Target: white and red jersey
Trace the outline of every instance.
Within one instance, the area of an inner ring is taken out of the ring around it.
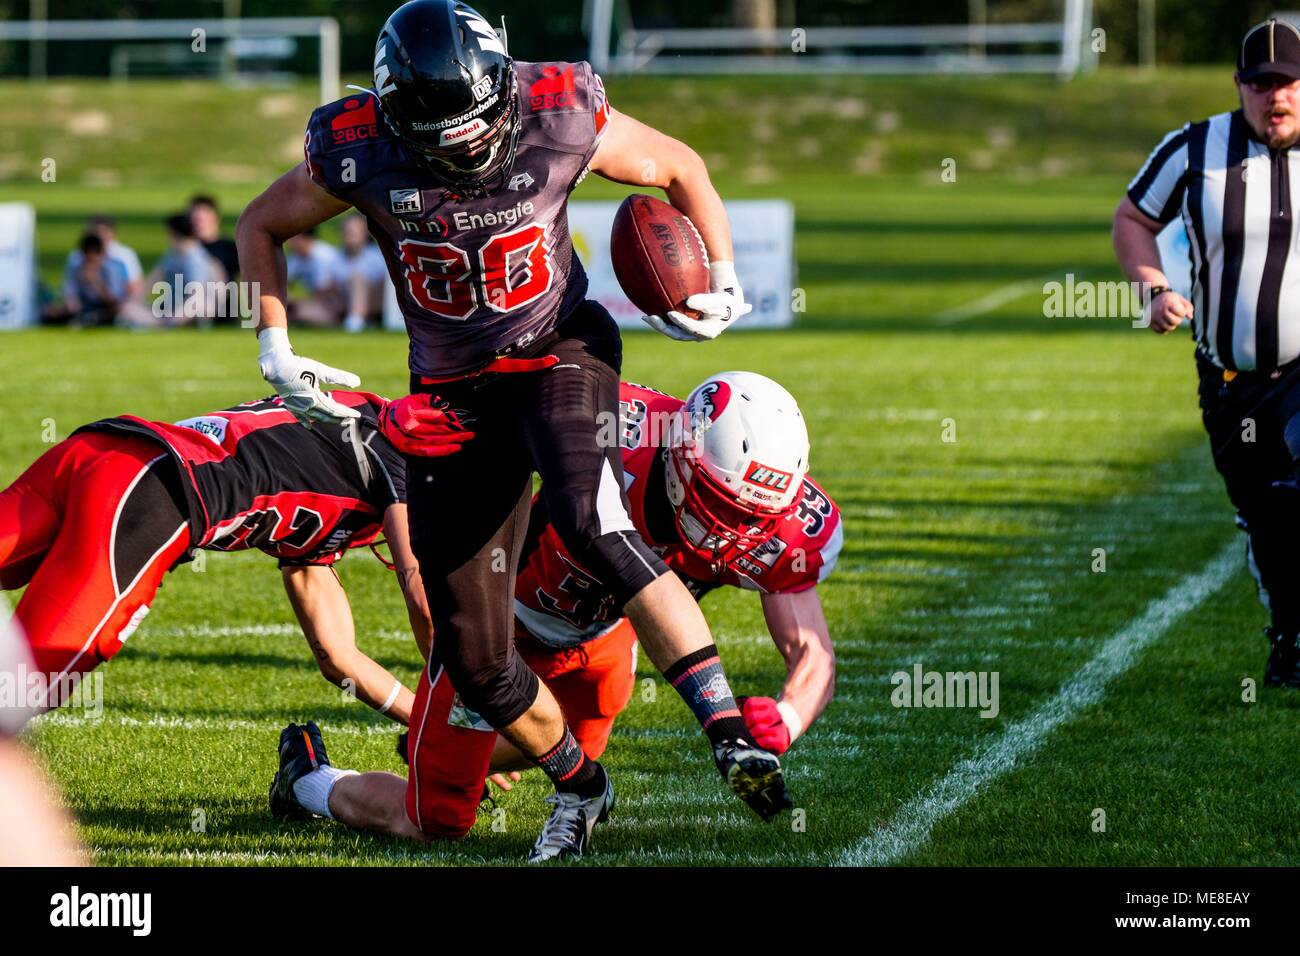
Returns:
[[[796,510],[781,522],[775,535],[760,547],[729,562],[718,573],[680,542],[664,484],[665,446],[671,419],[682,411],[683,401],[646,387],[626,383],[620,384],[620,414],[622,433],[624,477],[632,521],[644,540],[686,584],[697,599],[716,587],[725,585],[772,594],[804,591],[829,576],[843,544],[841,513],[829,495],[810,478],[805,478]],[[536,639],[555,648],[572,646],[602,635],[623,616],[614,594],[572,556],[546,518],[540,497],[533,502],[533,515],[518,573],[514,603],[518,622]]]
[[[276,395],[172,423],[154,422],[127,415],[92,423],[83,429],[137,434],[161,443],[178,464],[187,500],[194,548],[229,551],[256,548],[281,559],[281,565],[333,563],[346,549],[371,543],[382,530],[383,515],[389,505],[406,501],[406,471],[404,457],[377,431],[377,417],[387,400],[371,393],[340,390],[329,393],[335,401],[360,411],[360,418],[340,424],[318,424],[305,429]]]

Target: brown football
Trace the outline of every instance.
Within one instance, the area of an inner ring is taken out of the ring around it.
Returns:
[[[611,237],[611,259],[617,280],[630,301],[647,314],[661,315],[674,309],[692,318],[699,318],[699,312],[685,308],[685,300],[693,294],[709,292],[710,279],[707,256],[698,233],[688,217],[668,203],[647,195],[633,194],[621,204],[615,216]]]

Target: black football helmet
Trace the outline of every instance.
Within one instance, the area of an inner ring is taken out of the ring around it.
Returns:
[[[503,41],[475,9],[456,0],[410,0],[391,15],[378,35],[374,63],[375,88],[388,125],[412,157],[422,162],[440,183],[461,196],[482,195],[502,186],[513,162],[520,132],[520,104],[513,65]]]

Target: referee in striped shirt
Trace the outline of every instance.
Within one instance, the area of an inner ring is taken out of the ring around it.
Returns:
[[[1241,107],[1168,133],[1130,185],[1114,216],[1113,241],[1117,259],[1129,279],[1145,287],[1152,330],[1163,335],[1190,319],[1196,346],[1201,411],[1215,461],[1247,539],[1247,560],[1271,619],[1265,683],[1300,688],[1300,409],[1300,232],[1294,224],[1300,205],[1300,87],[1300,32],[1286,21],[1269,20],[1249,30],[1241,46],[1235,77]],[[1176,217],[1182,219],[1191,245],[1190,301],[1168,288],[1171,282],[1162,269],[1155,235]]]

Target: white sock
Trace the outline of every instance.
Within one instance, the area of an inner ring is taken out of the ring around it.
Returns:
[[[299,803],[310,812],[333,819],[328,806],[328,799],[335,783],[344,776],[358,774],[356,770],[341,770],[331,766],[321,766],[298,779],[293,786],[294,794]]]

